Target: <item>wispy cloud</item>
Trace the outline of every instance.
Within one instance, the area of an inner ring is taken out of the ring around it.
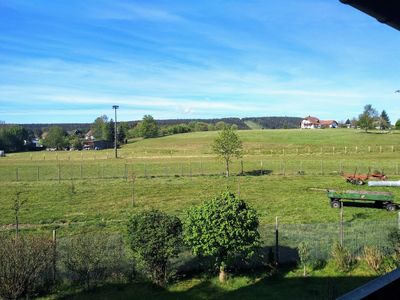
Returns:
[[[101,7],[93,6],[89,13],[91,17],[98,19],[109,20],[128,20],[135,21],[140,20],[156,22],[176,22],[183,21],[184,18],[167,10],[152,6],[147,3],[139,3],[126,2],[114,1],[111,3],[107,3],[103,2],[104,5]]]

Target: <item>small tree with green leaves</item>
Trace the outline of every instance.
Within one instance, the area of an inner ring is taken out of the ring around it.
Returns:
[[[301,242],[298,247],[298,252],[300,263],[303,268],[303,276],[306,277],[307,273],[307,266],[309,265],[311,258],[311,250],[309,244],[305,242]]]
[[[192,207],[188,212],[184,224],[184,239],[187,245],[191,247],[192,251],[195,255],[215,256],[217,266],[219,270],[219,281],[224,282],[227,276],[227,269],[234,257],[240,254],[246,257],[252,256],[259,245],[260,236],[258,230],[259,221],[256,211],[248,206],[245,202],[232,193],[226,191],[209,201],[207,201],[200,205]]]
[[[181,249],[182,244],[182,224],[179,218],[169,215],[157,210],[153,210],[136,214],[129,222],[128,227],[130,246],[134,255],[136,265],[155,283],[164,287],[168,280],[170,260],[178,255]]]
[[[239,158],[242,156],[242,143],[238,135],[231,127],[225,126],[223,130],[219,133],[217,137],[214,141],[212,148],[214,152],[222,159],[224,160],[226,167],[226,176],[229,177],[230,173],[230,163],[234,157]]]

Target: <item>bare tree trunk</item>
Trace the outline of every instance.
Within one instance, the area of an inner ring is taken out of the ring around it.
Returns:
[[[229,177],[230,173],[229,166],[229,160],[226,160],[226,177]]]
[[[222,283],[226,282],[227,278],[227,274],[225,270],[225,267],[224,266],[220,266],[219,276],[219,280],[221,284]]]

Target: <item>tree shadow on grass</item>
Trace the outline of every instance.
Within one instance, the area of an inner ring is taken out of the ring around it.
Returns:
[[[256,279],[248,279],[245,286],[235,288],[235,278],[229,280],[224,284],[219,284],[214,281],[206,279],[199,279],[196,282],[190,281],[182,283],[177,290],[165,289],[146,283],[120,284],[109,284],[90,291],[86,291],[58,298],[59,299],[87,299],[91,300],[116,299],[130,299],[134,300],[139,299],[170,300],[188,300],[225,299],[229,300],[236,299],[240,300],[251,299],[334,299],[355,288],[360,286],[373,279],[372,277],[348,277],[344,276],[338,277],[285,277],[286,269],[277,276],[270,277],[266,276]],[[189,287],[185,288],[186,283]]]
[[[239,174],[238,176],[258,176],[269,175],[273,173],[273,171],[272,170],[268,170],[264,169],[262,170],[260,169],[256,170],[247,171]]]

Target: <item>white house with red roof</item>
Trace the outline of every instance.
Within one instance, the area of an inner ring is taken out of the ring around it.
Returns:
[[[320,119],[316,117],[308,116],[303,119],[301,123],[301,128],[304,129],[309,129],[328,128],[336,128],[339,126],[338,125],[337,121],[333,120],[320,120]]]

